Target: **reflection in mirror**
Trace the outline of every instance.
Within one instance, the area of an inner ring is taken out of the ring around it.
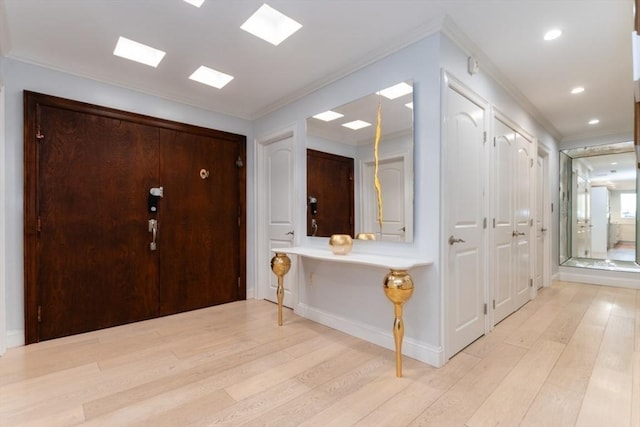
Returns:
[[[327,237],[333,234],[366,235],[367,240],[382,240],[408,242],[413,241],[413,85],[410,80],[391,87],[403,91],[390,95],[386,89],[313,116],[306,119],[307,142],[307,236]],[[378,173],[382,196],[382,223],[378,221],[378,202],[374,185],[376,165],[374,157],[374,145],[377,123],[377,111],[380,104],[381,110]],[[350,161],[353,166],[351,176],[344,175],[345,165]],[[341,196],[352,194],[353,205],[351,209]],[[346,234],[344,224],[338,228],[331,223],[343,224],[350,220],[351,230]]]
[[[637,261],[638,257],[638,243],[636,238],[637,186],[637,164],[633,144],[629,142],[560,151],[560,263],[564,266],[597,268],[622,271],[640,271]]]

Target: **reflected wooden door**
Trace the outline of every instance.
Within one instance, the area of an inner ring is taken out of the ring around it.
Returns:
[[[354,183],[353,178],[354,160],[351,158],[308,149],[307,154],[307,198],[314,197],[317,201],[317,213],[313,215],[309,202],[307,212],[307,234],[322,237],[328,237],[334,234],[347,234],[354,237]],[[313,233],[314,228],[312,222],[315,218],[317,226],[317,232]]]

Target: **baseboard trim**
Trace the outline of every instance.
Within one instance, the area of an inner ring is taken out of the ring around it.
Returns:
[[[294,310],[296,314],[324,325],[348,334],[391,350],[395,352],[395,345],[392,331],[384,330],[350,319],[345,318],[329,312],[315,308],[303,303],[299,303]],[[405,337],[402,344],[403,355],[407,356],[436,367],[442,367],[446,362],[443,348],[437,348],[425,343],[417,341],[409,337]]]
[[[565,268],[568,270],[561,270],[557,275],[558,280],[606,286],[630,288],[633,289],[640,289],[640,276],[636,273],[612,273],[606,274],[606,271],[599,271],[589,270],[588,275],[581,271],[579,272],[574,271],[568,267]],[[582,271],[586,269],[578,269]]]
[[[255,299],[255,288],[248,288],[246,291],[246,299]]]
[[[25,345],[25,330],[12,330],[7,332],[7,348],[11,348],[20,347]]]

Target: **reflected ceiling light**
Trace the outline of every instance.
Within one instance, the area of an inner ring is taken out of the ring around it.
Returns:
[[[404,82],[400,83],[377,92],[378,95],[381,95],[391,100],[407,94],[412,93],[413,89],[412,86]]]
[[[214,87],[220,89],[230,82],[234,77],[230,75],[224,73],[204,66],[200,66],[189,78],[189,79]]]
[[[204,2],[206,0],[183,0],[186,2],[194,6],[199,8]]]
[[[559,29],[552,29],[544,34],[544,40],[549,41],[554,40],[558,38],[562,35],[562,31]]]
[[[344,117],[344,115],[340,113],[330,110],[317,114],[313,116],[314,118],[327,122],[343,117]]]
[[[413,110],[413,102],[408,102],[410,103],[405,104],[406,107],[412,110]]]
[[[585,90],[585,88],[581,86],[577,86],[579,87],[576,87],[571,90],[571,94],[579,94],[584,92]]]
[[[166,54],[165,52],[120,36],[114,50],[113,54],[120,57],[154,67],[157,67],[160,62]]]
[[[371,123],[369,123],[365,121],[360,120],[356,120],[354,121],[342,124],[342,126],[349,128],[353,130],[357,130],[366,127],[371,126]]]
[[[265,4],[263,4],[253,15],[242,24],[240,28],[276,46],[301,28],[303,26],[287,16]]]
[[[592,119],[587,123],[590,125],[594,125],[599,123],[600,122],[599,119]]]

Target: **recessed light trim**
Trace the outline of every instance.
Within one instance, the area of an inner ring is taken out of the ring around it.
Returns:
[[[182,0],[198,8],[201,7],[205,0]]]
[[[544,35],[544,40],[549,41],[554,40],[558,38],[562,35],[562,31],[559,29],[554,29],[547,31]]]
[[[327,110],[327,111],[311,116],[322,121],[329,122],[345,116],[342,114],[331,110]]]
[[[190,79],[206,85],[214,87],[218,89],[222,88],[234,78],[234,77],[225,73],[209,68],[205,66],[201,66],[188,78]]]
[[[414,87],[404,82],[402,82],[395,85],[382,90],[376,93],[383,96],[391,100],[407,94],[412,93]]]
[[[370,126],[372,124],[362,120],[356,120],[346,123],[342,124],[342,126],[346,127],[353,130],[357,130]]]
[[[302,27],[300,23],[274,9],[266,4],[263,4],[257,11],[242,24],[240,28],[276,46],[278,45]]]
[[[581,86],[576,86],[578,87],[574,87],[571,91],[571,94],[579,94],[584,92],[585,90],[585,88]]]
[[[164,57],[166,53],[162,51],[124,37],[119,37],[118,41],[114,50],[113,54],[120,57],[147,65],[154,67],[157,67],[160,62]]]
[[[599,124],[600,120],[598,119],[592,119],[587,123],[590,125],[594,125]]]

